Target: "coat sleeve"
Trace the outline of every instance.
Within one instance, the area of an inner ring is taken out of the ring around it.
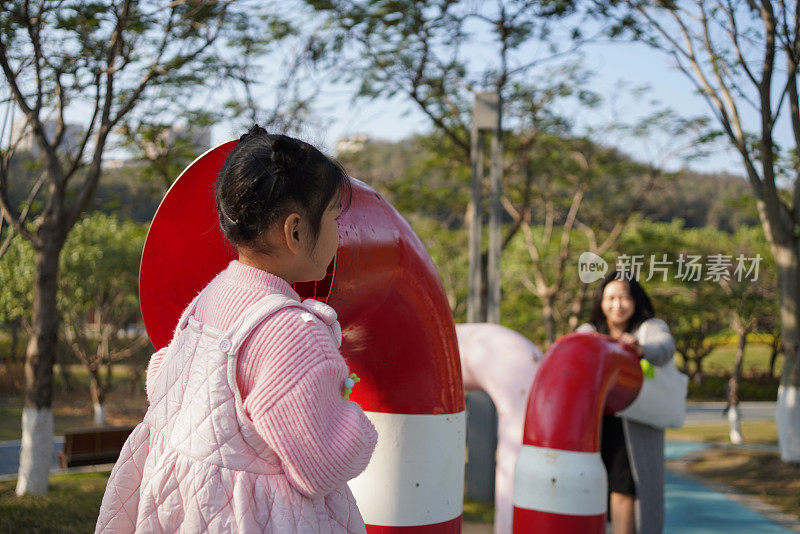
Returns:
[[[675,342],[670,332],[668,325],[662,320],[653,318],[646,321],[637,329],[636,336],[638,341],[643,350],[643,357],[656,366],[662,366],[668,363],[673,357],[675,350]]]
[[[321,497],[340,487],[363,471],[367,466],[377,441],[377,432],[360,407],[355,402],[342,399],[342,383],[344,379],[336,362],[327,361],[317,365],[309,372],[268,411],[257,425],[268,444],[278,455],[291,482],[300,492],[311,498]]]
[[[321,322],[314,325],[310,342],[296,345],[292,352],[284,345],[280,359],[285,362],[303,362],[291,373],[264,372],[245,400],[245,409],[253,421],[257,431],[280,459],[284,470],[290,482],[298,491],[310,498],[321,497],[340,487],[363,471],[368,464],[377,441],[377,431],[358,404],[343,398],[344,382],[350,371]],[[275,355],[266,359],[266,366],[275,367]]]

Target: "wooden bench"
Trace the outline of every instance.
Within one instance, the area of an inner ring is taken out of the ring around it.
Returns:
[[[68,430],[64,432],[64,441],[63,450],[59,452],[59,464],[61,468],[112,463],[116,462],[120,454],[123,444],[134,428],[130,426],[104,426],[102,427],[88,427]]]

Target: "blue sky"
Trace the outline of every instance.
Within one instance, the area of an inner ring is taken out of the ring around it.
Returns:
[[[668,107],[684,117],[711,116],[711,111],[705,100],[697,94],[690,80],[672,65],[672,60],[665,54],[640,43],[600,40],[584,45],[580,52],[584,67],[596,74],[591,88],[606,100],[598,109],[580,109],[572,103],[566,102],[559,111],[573,119],[576,135],[591,127],[602,127],[619,122],[632,123],[659,108]],[[338,137],[351,134],[366,134],[379,139],[398,140],[414,134],[431,131],[430,122],[411,101],[401,96],[388,100],[352,102],[354,88],[341,84],[333,85],[308,73],[308,83],[319,85],[320,92],[315,104],[318,123],[300,130],[301,137],[332,153]],[[462,48],[461,57],[469,58],[469,64],[481,71],[485,65],[495,61],[496,46],[485,23],[473,22],[467,29],[472,37]],[[743,175],[741,159],[725,139],[712,148],[709,156],[689,163],[690,168],[706,172],[727,172]],[[645,163],[659,163],[659,151],[669,142],[665,138],[649,140],[643,143],[615,134],[598,136],[605,142],[625,149],[631,156]],[[548,56],[545,44],[531,40],[519,50],[515,59],[519,65],[533,58]],[[556,33],[566,36],[576,21],[568,19],[563,25],[556,23],[551,29],[555,40],[568,46],[569,37],[557,38]],[[235,128],[222,124],[213,130],[213,141],[221,142],[236,135]],[[620,91],[620,83],[629,88],[649,86],[646,97],[634,97],[628,92]],[[592,20],[577,20],[584,34],[601,31]],[[740,108],[746,123],[744,129],[757,127],[759,122],[754,114]],[[301,9],[302,13],[301,25],[314,25],[320,20],[307,11]],[[778,124],[776,138],[779,142],[789,137],[789,124]],[[674,160],[664,166],[673,170],[682,163]],[[272,58],[268,63],[273,67],[280,64]],[[718,129],[718,122],[712,118],[712,126]],[[268,89],[263,98],[269,99]]]
[[[592,88],[608,101],[598,109],[576,114],[576,126],[579,131],[586,126],[601,126],[610,122],[613,116],[628,121],[641,117],[654,109],[651,102],[656,101],[688,116],[709,115],[708,105],[695,91],[689,80],[671,65],[667,56],[637,43],[604,42],[590,44],[582,50],[583,65],[596,73]],[[379,139],[397,140],[430,130],[430,123],[412,103],[401,96],[390,100],[352,102],[352,87],[340,86],[323,88],[318,104],[323,125],[303,132],[303,138],[321,145],[331,153],[337,139],[344,135],[363,133]],[[740,158],[722,142],[709,157],[690,163],[691,168],[707,172],[725,171],[742,175]],[[658,141],[640,147],[628,140],[623,142],[633,156],[644,161],[654,161],[657,157]],[[647,99],[631,98],[619,94],[619,83],[629,87],[647,85],[649,89]],[[220,125],[214,132],[214,142],[222,142],[230,136],[230,126]]]

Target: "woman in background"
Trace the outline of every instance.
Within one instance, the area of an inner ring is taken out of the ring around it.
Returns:
[[[664,430],[612,415],[604,415],[601,436],[601,455],[608,474],[609,510],[614,534],[646,534],[662,532],[664,519]],[[595,332],[607,335],[629,346],[640,356],[657,367],[670,363],[675,350],[675,343],[665,322],[656,318],[651,301],[639,283],[629,275],[612,270],[602,281],[595,296],[592,314],[589,322],[579,327],[577,332]]]

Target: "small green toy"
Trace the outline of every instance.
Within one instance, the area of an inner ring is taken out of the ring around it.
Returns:
[[[345,379],[344,384],[344,388],[343,397],[345,400],[349,400],[349,396],[352,392],[352,390],[355,384],[361,381],[361,380],[355,373],[351,373],[348,378]]]
[[[640,361],[640,366],[644,375],[645,379],[653,379],[655,376],[655,368],[652,363],[647,360],[643,358]]]

